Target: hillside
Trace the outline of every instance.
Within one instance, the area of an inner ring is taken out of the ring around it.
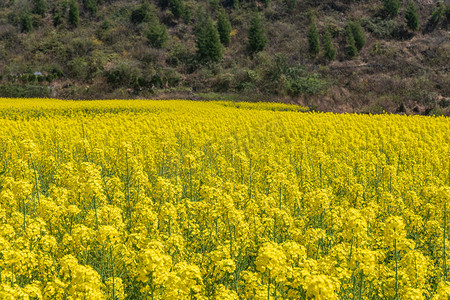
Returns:
[[[400,113],[450,115],[450,40],[449,32],[450,4],[428,0],[415,1],[419,24],[416,31],[406,24],[406,15],[410,4],[402,0],[396,12],[389,11],[390,2],[395,4],[395,0],[374,1],[250,0],[154,0],[148,1],[98,0],[5,0],[0,2],[0,97],[52,97],[76,99],[119,98],[166,98],[255,100],[266,100],[300,104],[320,111],[379,113],[384,111]],[[337,50],[335,56],[326,51],[327,45]],[[218,23],[225,34],[220,35],[217,30]],[[352,38],[359,49],[351,48]],[[360,33],[366,41],[357,40]],[[228,19],[232,28],[225,28]]]

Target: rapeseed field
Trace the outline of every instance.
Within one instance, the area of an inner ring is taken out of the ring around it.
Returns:
[[[0,99],[0,299],[326,299],[450,299],[450,119],[443,117],[312,113],[301,107],[279,104],[173,101],[64,101],[44,99]]]

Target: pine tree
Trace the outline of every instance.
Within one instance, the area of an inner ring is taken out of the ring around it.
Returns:
[[[20,21],[21,25],[21,32],[30,32],[33,28],[32,20],[30,14],[28,13],[24,13],[21,17]]]
[[[308,35],[308,45],[309,53],[313,56],[315,56],[319,54],[320,50],[320,46],[319,37],[317,29],[315,22],[312,22],[309,28]]]
[[[184,6],[182,0],[169,0],[169,7],[172,13],[175,18],[178,18],[182,16],[184,11]]]
[[[86,10],[93,14],[96,14],[98,10],[98,4],[97,0],[83,0],[83,5]]]
[[[408,28],[412,30],[412,31],[416,31],[419,30],[420,24],[419,17],[416,5],[415,5],[414,1],[410,1],[408,4],[405,17]]]
[[[286,7],[286,9],[289,14],[293,12],[295,8],[297,3],[296,4],[296,0],[284,0],[284,3]]]
[[[366,43],[366,38],[365,33],[358,20],[353,22],[350,22],[349,25],[351,28],[355,42],[356,47],[358,50],[358,51],[362,49]]]
[[[429,26],[433,27],[437,26],[440,21],[441,21],[443,16],[444,16],[445,12],[444,6],[440,5],[442,6],[437,7],[432,13],[428,21]]]
[[[221,10],[221,11],[218,16],[217,27],[219,34],[221,43],[225,46],[229,46],[230,42],[231,25],[227,16],[224,10]]]
[[[54,27],[56,27],[62,24],[63,20],[60,12],[58,11],[54,13],[53,19],[53,23]]]
[[[153,13],[152,8],[148,2],[144,1],[143,1],[141,5],[136,9],[132,11],[130,19],[132,23],[137,24],[148,22],[152,20],[155,14]]]
[[[165,25],[156,21],[151,24],[147,33],[147,37],[151,45],[156,48],[162,48],[167,40],[168,38],[167,33],[167,29]]]
[[[398,15],[401,4],[400,4],[399,0],[383,0],[384,8],[385,12],[386,11],[390,17],[394,17]]]
[[[351,27],[348,25],[347,25],[345,30],[347,42],[347,53],[350,57],[354,57],[356,56],[358,52],[356,46],[354,36]]]
[[[43,16],[45,15],[47,9],[47,5],[45,0],[34,0],[34,4],[33,13]]]
[[[191,10],[188,6],[185,6],[184,9],[183,16],[183,20],[186,24],[190,24],[191,22],[192,17]]]
[[[240,4],[239,0],[232,0],[233,4],[233,9],[238,10],[240,6]]]
[[[448,4],[447,6],[446,4],[445,13],[447,22],[450,23],[450,4]]]
[[[213,24],[212,20],[208,17],[207,19],[200,20],[199,26],[197,27],[196,34],[196,39],[197,53],[198,59],[208,62],[217,62],[221,60],[222,56],[222,46],[220,42],[220,38],[216,28]]]
[[[332,39],[332,37],[330,31],[327,29],[326,29],[323,36],[324,52],[325,57],[330,60],[335,60],[337,51],[333,44]]]
[[[263,23],[259,14],[254,14],[253,18],[252,18],[249,30],[249,35],[248,39],[250,50],[253,54],[254,53],[264,50],[268,40],[267,39],[263,25]]]
[[[71,0],[69,6],[69,19],[68,17],[69,24],[70,24],[75,27],[78,26],[80,21],[79,16],[79,9],[78,4],[76,0]]]

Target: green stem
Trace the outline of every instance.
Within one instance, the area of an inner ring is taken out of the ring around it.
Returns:
[[[395,284],[396,298],[394,299],[398,300],[399,299],[399,295],[398,290],[399,292],[398,285],[398,259],[397,246],[397,242],[395,238],[394,242],[394,246],[395,264]]]
[[[447,273],[446,254],[446,229],[447,225],[446,223],[447,207],[445,202],[444,207],[444,223],[443,242],[443,269],[444,281],[446,281]]]

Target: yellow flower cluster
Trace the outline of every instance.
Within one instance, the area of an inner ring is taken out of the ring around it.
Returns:
[[[442,117],[311,113],[300,107],[280,104],[172,101],[65,101],[45,99],[0,99],[0,299],[355,299],[448,299],[450,295],[450,243],[449,236],[450,194],[450,119]]]

